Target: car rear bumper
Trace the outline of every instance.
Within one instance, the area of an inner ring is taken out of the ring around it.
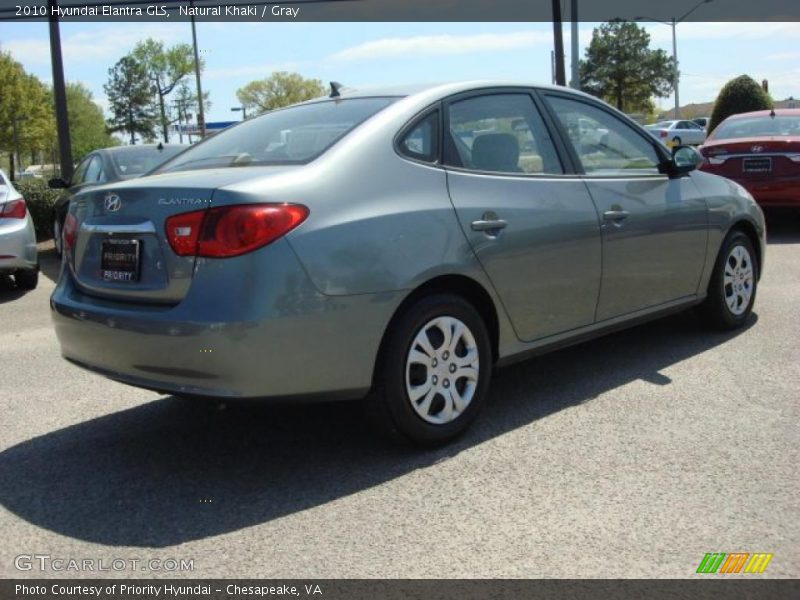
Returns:
[[[800,207],[800,179],[795,177],[791,178],[786,178],[774,177],[776,178],[752,179],[732,179],[744,187],[753,197],[760,206],[771,207]]]
[[[37,269],[37,250],[35,233],[32,221],[28,215],[25,219],[0,219],[0,273],[12,272],[22,269]]]
[[[328,395],[332,398],[366,392],[371,384],[373,367],[383,331],[401,298],[396,294],[331,297],[319,293],[310,282],[287,243],[281,241],[259,251],[260,260],[270,264],[270,287],[258,290],[257,277],[219,282],[219,264],[199,265],[188,295],[176,306],[150,306],[103,300],[82,294],[66,269],[51,298],[52,316],[64,358],[110,378],[139,387],[176,394],[234,398],[300,398],[306,396]]]

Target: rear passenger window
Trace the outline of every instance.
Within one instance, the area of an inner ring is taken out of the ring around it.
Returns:
[[[530,96],[523,93],[491,94],[470,98],[452,103],[449,107],[449,130],[444,162],[450,165],[478,171],[523,174],[562,174],[563,170],[552,140]]]
[[[421,119],[407,132],[400,142],[399,147],[402,154],[410,158],[427,162],[436,162],[438,155],[438,134],[439,112],[434,111]]]

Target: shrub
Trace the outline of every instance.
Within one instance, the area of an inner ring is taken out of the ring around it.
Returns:
[[[50,189],[44,179],[33,178],[14,182],[16,188],[24,198],[35,225],[37,241],[41,242],[52,238],[52,209],[60,194],[58,190]]]
[[[710,134],[724,119],[732,115],[747,112],[772,109],[774,105],[772,100],[765,90],[755,81],[747,75],[742,75],[726,83],[721,90],[714,105],[708,128]]]

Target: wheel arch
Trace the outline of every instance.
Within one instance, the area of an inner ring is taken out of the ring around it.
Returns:
[[[757,279],[760,280],[762,272],[762,248],[756,227],[752,222],[745,218],[741,218],[733,223],[729,229],[725,237],[734,231],[740,231],[748,237],[754,249],[758,266],[757,275]]]
[[[496,307],[488,291],[479,282],[467,276],[455,274],[438,276],[423,283],[414,289],[407,295],[394,312],[385,329],[379,345],[378,358],[375,364],[375,372],[377,372],[381,359],[385,351],[388,335],[397,322],[408,309],[416,302],[425,297],[438,293],[446,293],[458,295],[473,305],[483,319],[489,332],[492,355],[492,363],[497,361],[499,354],[499,334],[500,326]]]

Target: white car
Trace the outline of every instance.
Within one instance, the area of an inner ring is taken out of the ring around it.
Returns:
[[[13,275],[18,288],[28,290],[33,289],[37,286],[39,269],[34,224],[26,205],[25,201],[8,179],[4,172],[0,169],[0,275]]]
[[[645,128],[649,132],[667,147],[671,147],[683,145],[700,145],[704,143],[706,136],[705,130],[701,125],[689,120],[670,120],[668,121],[661,121],[650,125],[646,125]]]

